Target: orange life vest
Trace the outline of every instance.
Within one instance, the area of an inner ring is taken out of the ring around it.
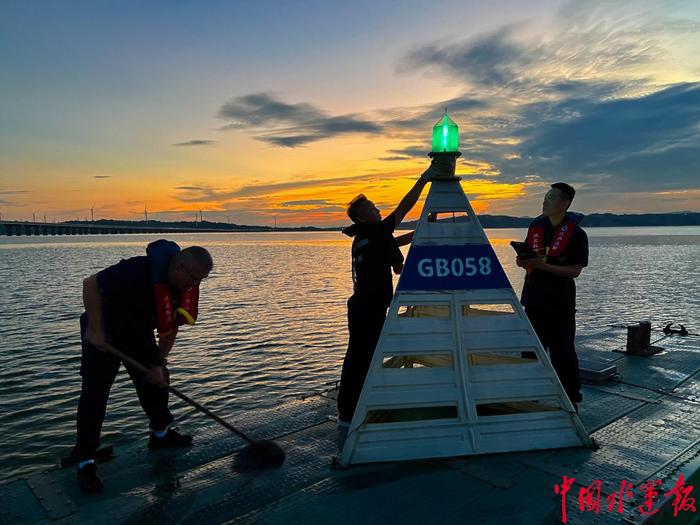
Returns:
[[[545,221],[549,221],[549,218],[543,216],[539,217],[532,222],[528,228],[527,243],[537,255],[549,257],[560,257],[566,249],[572,237],[577,225],[582,220],[583,215],[579,213],[567,212],[564,218],[555,231],[551,242],[551,246],[544,246],[544,233]]]
[[[174,307],[171,287],[168,281],[168,271],[171,257],[180,251],[180,247],[175,242],[164,240],[160,240],[150,243],[147,247],[147,255],[149,259],[151,270],[151,278],[153,282],[156,305],[157,329],[159,337],[167,336],[177,327],[185,324],[194,325],[197,319],[198,311],[199,287],[195,286],[189,288],[180,294],[178,308]]]

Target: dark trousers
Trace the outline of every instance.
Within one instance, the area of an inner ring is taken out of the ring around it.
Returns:
[[[380,336],[385,321],[387,307],[383,305],[359,300],[352,296],[348,302],[348,316],[349,342],[342,369],[340,386],[337,400],[339,420],[347,422],[351,422]]]
[[[544,349],[548,351],[554,369],[572,403],[577,403],[582,400],[578,358],[575,349],[575,310],[566,310],[562,311],[526,308],[525,311]]]
[[[82,389],[77,412],[77,440],[71,456],[79,461],[93,458],[100,444],[100,434],[106,411],[110,390],[119,370],[121,362],[117,357],[100,351],[83,341],[80,373],[82,377]],[[174,419],[168,408],[168,390],[146,381],[142,373],[125,364],[126,369],[135,387],[141,405],[150,420],[150,428],[156,430],[165,429]]]

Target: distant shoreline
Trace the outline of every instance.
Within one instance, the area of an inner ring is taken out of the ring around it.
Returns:
[[[10,228],[15,230],[19,227],[29,230],[33,229],[35,234],[39,234],[38,229],[45,228],[60,228],[86,230],[79,233],[114,233],[114,230],[124,229],[131,233],[229,233],[302,232],[340,231],[345,226],[325,227],[308,226],[294,227],[279,227],[252,225],[243,225],[204,221],[195,222],[177,221],[135,221],[105,219],[96,221],[72,221],[57,223],[49,223],[18,221],[0,221],[0,235],[33,235],[29,231],[9,233]],[[596,213],[585,216],[582,222],[583,227],[642,227],[665,226],[700,226],[700,212],[678,212],[655,214],[626,214]],[[479,220],[482,226],[489,229],[508,228],[526,228],[534,218],[530,217],[516,217],[504,215],[486,215],[479,215]],[[399,229],[412,229],[416,227],[417,221],[402,222]],[[456,217],[457,222],[466,221],[467,217]]]
[[[583,227],[624,227],[647,226],[700,226],[700,212],[675,212],[673,213],[649,214],[626,214],[596,213],[585,216],[581,223]],[[486,215],[479,215],[479,221],[484,228],[527,228],[534,217],[515,217],[503,215]],[[414,227],[417,221],[412,221],[401,226]]]

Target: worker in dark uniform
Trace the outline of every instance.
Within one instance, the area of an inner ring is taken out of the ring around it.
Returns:
[[[588,264],[588,239],[586,233],[578,224],[584,216],[567,211],[575,195],[575,189],[564,182],[552,184],[543,201],[542,214],[530,224],[526,241],[537,256],[528,258],[518,257],[515,264],[526,269],[526,276],[521,300],[530,321],[544,348],[548,351],[553,366],[569,398],[576,409],[581,400],[579,366],[574,344],[575,336],[576,289],[574,281]],[[535,357],[531,352],[523,357]]]
[[[353,224],[343,230],[344,234],[353,237],[352,256],[353,294],[348,301],[348,315],[349,343],[342,370],[337,402],[338,406],[338,428],[346,433],[353,416],[385,319],[387,310],[393,297],[392,269],[397,275],[402,270],[404,258],[398,247],[411,243],[413,232],[395,238],[392,233],[417,202],[427,182],[436,174],[449,171],[449,167],[437,166],[434,160],[431,165],[414,184],[393,212],[383,219],[375,204],[363,195],[356,197],[348,206],[347,213]]]
[[[148,245],[147,255],[126,259],[83,280],[83,298],[85,310],[80,319],[82,348],[81,368],[82,386],[77,415],[77,438],[71,457],[78,465],[78,483],[83,493],[94,493],[102,490],[102,483],[96,472],[95,455],[100,443],[100,434],[110,390],[121,364],[120,359],[109,352],[106,345],[112,345],[151,370],[150,375],[145,375],[125,363],[125,367],[134,385],[141,405],[150,420],[151,433],[148,446],[152,449],[189,446],[192,442],[191,436],[186,436],[169,427],[173,419],[168,407],[168,390],[162,386],[170,380],[165,360],[173,346],[180,324],[192,324],[196,321],[200,281],[207,277],[213,266],[210,254],[203,248],[195,246],[181,250],[173,241],[159,240]],[[157,343],[153,330],[159,331]]]

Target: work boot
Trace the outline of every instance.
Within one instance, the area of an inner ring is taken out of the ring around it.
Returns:
[[[77,469],[77,478],[79,487],[84,494],[94,494],[99,492],[103,489],[103,484],[97,473],[96,463],[89,463],[86,465]]]
[[[148,445],[149,449],[155,450],[156,449],[170,448],[187,447],[192,445],[193,436],[184,435],[180,434],[176,429],[168,428],[167,433],[164,437],[160,438],[156,436],[153,432],[151,433]]]

